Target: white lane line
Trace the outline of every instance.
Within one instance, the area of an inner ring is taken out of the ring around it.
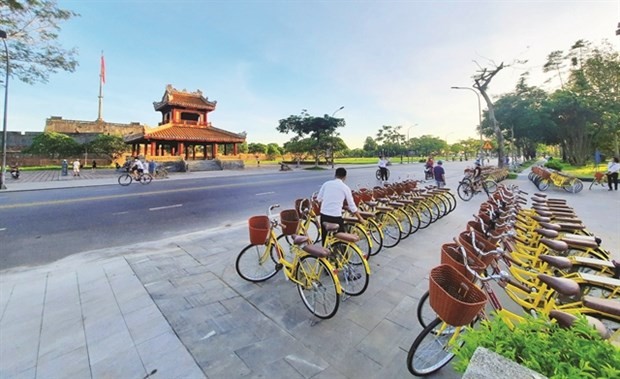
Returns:
[[[254,196],[260,196],[264,195],[275,194],[275,192],[271,191],[272,192],[269,192],[259,193]]]
[[[154,211],[166,209],[173,208],[181,207],[184,205],[180,204],[174,204],[174,205],[158,207],[150,208],[149,207],[149,211]]]
[[[128,211],[123,211],[121,212],[117,212],[111,214],[113,215],[120,215],[127,214],[130,212]]]
[[[8,229],[6,228],[0,228],[0,231],[4,231]]]

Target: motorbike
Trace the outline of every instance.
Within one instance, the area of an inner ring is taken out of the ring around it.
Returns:
[[[424,172],[425,176],[425,180],[429,180],[434,179],[433,168],[428,166],[426,168],[425,166]]]
[[[19,167],[18,167],[15,166],[10,168],[10,173],[13,179],[19,179],[20,171]]]

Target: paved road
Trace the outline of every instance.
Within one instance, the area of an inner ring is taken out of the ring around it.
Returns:
[[[5,193],[0,194],[0,227],[4,251],[0,256],[0,269],[24,265],[32,265],[49,263],[75,253],[109,247],[116,247],[226,226],[244,224],[251,215],[264,213],[270,204],[279,203],[284,207],[293,205],[296,198],[308,197],[334,175],[332,170],[320,171],[296,170],[292,172],[278,172],[274,170],[267,171],[249,170],[253,175],[197,177],[185,173],[186,180],[156,180],[149,185],[133,184],[126,188],[113,183],[118,174],[111,170],[97,171],[84,170],[80,178],[59,176],[57,171],[25,173],[20,180],[20,184],[43,182],[62,182],[70,184],[106,177],[111,184],[107,185]],[[351,167],[347,181],[352,187],[376,185],[374,165]],[[393,179],[413,177],[417,171],[422,171],[422,164],[401,165],[396,164],[391,167]],[[448,181],[456,181],[466,164],[459,162],[451,166]]]

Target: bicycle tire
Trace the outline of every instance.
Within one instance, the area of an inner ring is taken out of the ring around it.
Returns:
[[[379,182],[380,181],[382,180],[381,175],[380,169],[377,169],[376,174],[376,178]]]
[[[411,216],[401,208],[398,208],[393,210],[395,216],[401,226],[401,240],[405,239],[412,234],[412,223]]]
[[[409,204],[408,206],[404,208],[405,212],[410,216],[411,224],[411,229],[410,234],[414,234],[416,232],[420,229],[421,221],[421,217],[417,210]]]
[[[432,212],[430,208],[424,203],[420,202],[418,202],[415,206],[417,212],[420,217],[420,225],[419,229],[424,229],[428,227],[432,222]]]
[[[278,271],[275,258],[273,256],[273,245],[256,245],[250,244],[241,250],[235,262],[235,268],[240,277],[251,282],[260,282],[268,280],[275,275]]]
[[[382,250],[384,237],[383,236],[383,232],[377,223],[374,219],[367,219],[367,228],[370,235],[373,241],[372,248],[370,254],[372,256],[376,255]]]
[[[435,311],[431,308],[430,303],[428,300],[429,296],[429,291],[427,291],[419,298],[416,314],[419,322],[422,327],[425,328],[433,321],[438,317]]]
[[[310,312],[317,317],[323,319],[329,319],[335,315],[339,307],[340,298],[338,288],[337,280],[332,272],[323,260],[310,255],[301,257],[295,268],[294,275],[297,282],[297,289],[303,303]]]
[[[537,184],[536,182],[537,188],[541,191],[545,191],[549,188],[550,184],[549,180],[545,179],[541,179]]]
[[[153,179],[151,175],[147,173],[146,173],[140,176],[140,183],[144,185],[149,184],[151,183],[152,179]]]
[[[122,186],[127,186],[131,184],[133,180],[133,178],[128,174],[121,174],[118,179],[118,183]]]
[[[306,226],[299,230],[299,234],[304,235],[310,238],[310,243],[313,244],[317,243],[321,240],[320,233],[320,228],[317,221],[314,219],[307,220],[303,218],[300,221],[300,227],[305,224]],[[287,235],[286,238],[287,243],[292,244],[292,236]]]
[[[472,199],[474,194],[474,192],[470,182],[468,181],[462,181],[457,188],[457,193],[460,198],[464,201],[468,201]]]
[[[495,180],[488,179],[484,181],[483,182],[483,188],[484,188],[487,195],[488,196],[493,193],[497,190],[498,186]]]
[[[371,254],[372,250],[372,240],[367,231],[361,226],[357,224],[345,224],[346,229],[348,233],[354,234],[359,237],[359,241],[356,242],[357,246],[363,253],[366,259]]]
[[[407,361],[407,366],[410,373],[417,376],[427,376],[439,370],[449,363],[454,356],[451,347],[447,345],[457,328],[449,326],[445,328],[445,332],[438,334],[438,327],[446,327],[440,318],[436,318],[417,336],[408,352]],[[462,327],[461,333],[465,331]]]
[[[396,218],[392,215],[387,213],[379,213],[380,221],[380,225],[383,231],[384,241],[383,243],[384,247],[389,248],[396,246],[400,242],[401,238],[401,232],[402,228],[400,224]]]
[[[358,296],[365,292],[368,286],[370,273],[365,263],[366,259],[360,249],[355,244],[341,241],[337,241],[330,246],[331,255],[328,259],[332,264],[336,270],[337,276],[344,293],[351,296]]]
[[[452,192],[447,192],[449,191],[443,193],[449,199],[451,206],[450,212],[449,213],[455,210],[457,206],[457,200],[455,196]]]

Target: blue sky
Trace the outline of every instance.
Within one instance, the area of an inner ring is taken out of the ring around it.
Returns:
[[[336,116],[344,118],[347,125],[339,132],[349,147],[361,147],[366,136],[375,136],[382,125],[402,126],[402,133],[412,137],[428,134],[453,142],[468,137],[477,138],[478,108],[475,93],[463,90],[451,90],[450,86],[472,86],[472,77],[479,65],[528,59],[528,64],[512,66],[500,72],[491,85],[490,93],[495,96],[512,90],[523,71],[530,71],[530,84],[553,89],[554,83],[542,84],[549,77],[541,69],[547,55],[554,50],[568,50],[577,39],[585,39],[598,44],[606,38],[620,50],[620,38],[614,35],[620,17],[620,0],[600,1],[394,1],[235,0],[221,1],[179,0],[175,1],[141,0],[60,0],[58,6],[78,12],[81,16],[64,24],[59,38],[65,48],[77,47],[79,66],[74,73],[53,74],[48,83],[29,85],[13,80],[9,86],[8,131],[42,131],[47,117],[60,116],[66,119],[93,120],[97,117],[100,53],[104,51],[106,66],[106,81],[104,88],[103,118],[110,122],[140,122],[153,127],[160,122],[161,114],[154,111],[152,103],[160,100],[168,83],[179,89],[200,90],[211,100],[217,100],[217,108],[208,116],[215,127],[248,134],[248,142],[283,143],[291,137],[276,132],[278,121],[304,109],[316,117],[331,113],[343,106]]]

